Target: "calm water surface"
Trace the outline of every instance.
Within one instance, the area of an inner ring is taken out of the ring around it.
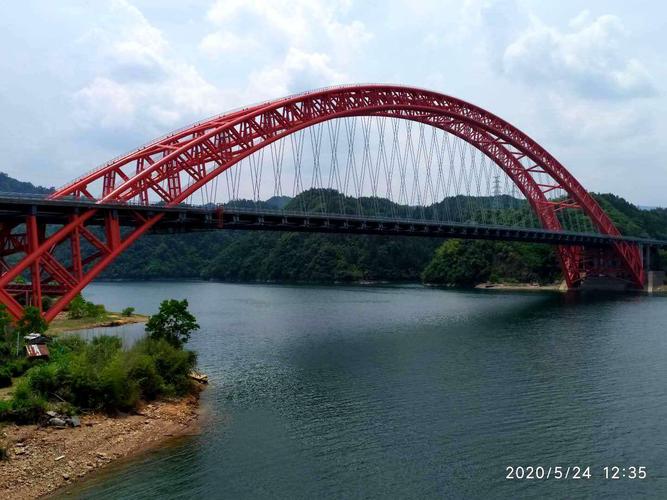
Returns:
[[[190,343],[212,383],[203,395],[203,404],[210,416],[201,435],[185,439],[93,478],[68,494],[91,499],[143,498],[439,498],[642,497],[667,498],[667,308],[667,298],[640,296],[572,297],[557,294],[468,292],[410,287],[328,287],[241,285],[187,282],[183,283],[98,283],[87,288],[87,298],[116,310],[132,305],[140,312],[153,313],[164,298],[187,298],[202,327]],[[575,481],[506,481],[504,468],[508,465],[590,465],[594,479]],[[601,479],[603,465],[647,466],[648,478],[642,481]],[[130,339],[144,327],[135,325],[114,330]]]

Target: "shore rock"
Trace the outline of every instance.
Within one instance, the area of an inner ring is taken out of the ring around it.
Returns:
[[[49,426],[58,427],[65,427],[66,425],[66,421],[58,417],[53,417],[48,420],[48,424]]]

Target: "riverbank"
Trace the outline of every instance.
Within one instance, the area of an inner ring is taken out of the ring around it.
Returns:
[[[478,284],[474,287],[477,289],[487,289],[511,291],[558,291],[562,292],[567,291],[567,287],[565,283],[540,284],[534,283],[493,283],[487,282]]]
[[[94,328],[113,327],[137,323],[146,323],[150,316],[134,313],[127,317],[121,313],[115,312],[107,312],[102,318],[88,318],[70,319],[67,312],[60,312],[50,324],[46,334],[52,336],[62,333]]]
[[[8,460],[0,461],[0,488],[4,498],[21,499],[37,498],[67,487],[114,462],[138,455],[163,444],[174,437],[197,434],[199,430],[199,392],[183,398],[157,401],[145,405],[134,414],[111,417],[101,414],[82,415],[80,427],[60,429],[35,425],[8,425],[0,429],[0,437],[8,452]]]

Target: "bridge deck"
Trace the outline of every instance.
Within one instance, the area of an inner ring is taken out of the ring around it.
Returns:
[[[616,241],[621,240],[653,247],[667,248],[667,241],[623,236],[617,237],[595,233],[561,232],[540,229],[447,222],[413,219],[399,219],[353,215],[324,214],[232,208],[187,206],[167,207],[158,205],[100,204],[78,199],[51,200],[37,196],[0,194],[0,220],[22,223],[26,214],[37,214],[42,222],[53,224],[64,224],[71,215],[95,208],[100,212],[89,220],[90,225],[104,225],[104,213],[111,210],[116,211],[121,225],[130,226],[136,222],[133,213],[153,214],[164,213],[162,220],[153,228],[153,233],[176,233],[210,231],[224,229],[353,234],[390,235],[518,241],[566,245],[606,246]]]

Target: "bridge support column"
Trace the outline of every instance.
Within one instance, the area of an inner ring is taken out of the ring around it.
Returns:
[[[648,293],[652,293],[661,290],[665,283],[665,271],[657,270],[651,270],[646,272],[646,280],[645,289]]]
[[[30,267],[30,271],[32,292],[31,299],[32,305],[40,309],[41,310],[42,299],[41,280],[41,263],[39,258],[36,258]],[[35,252],[39,246],[39,231],[36,214],[35,216],[34,213],[27,216],[26,223],[27,249],[29,253]]]
[[[665,284],[665,271],[661,269],[661,264],[658,250],[656,247],[648,245],[642,245],[642,259],[645,271],[645,277],[644,290],[650,293],[657,291]]]

